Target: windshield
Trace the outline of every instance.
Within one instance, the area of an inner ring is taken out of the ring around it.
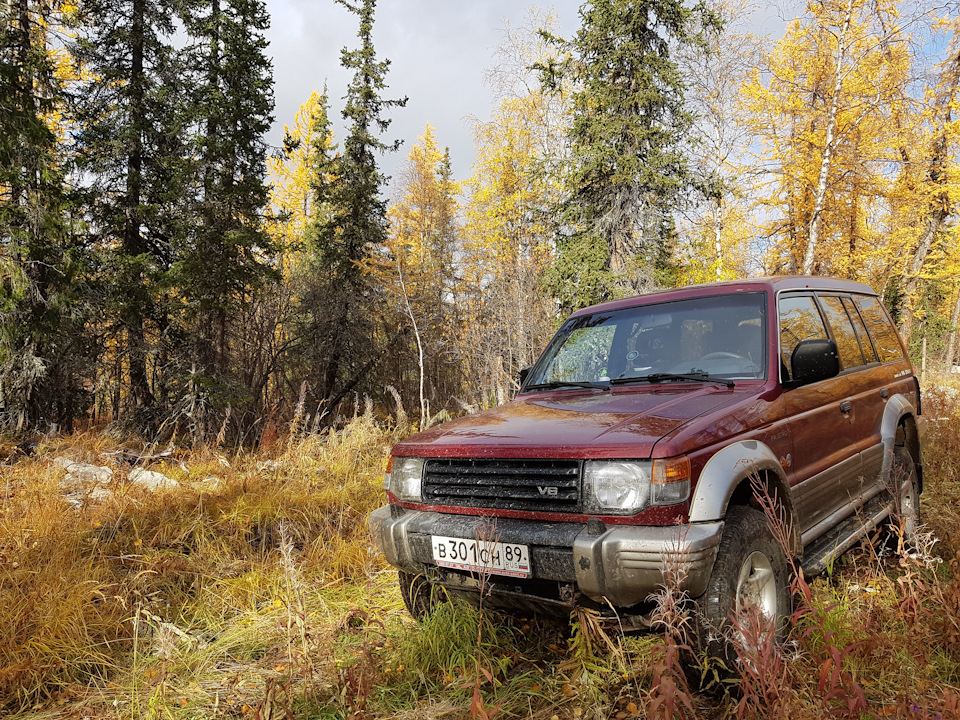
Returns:
[[[766,372],[766,302],[763,292],[712,296],[632,307],[571,318],[559,330],[527,379],[525,388],[540,386],[559,387],[566,383],[617,383],[634,378],[640,381],[686,380],[667,375],[695,375],[728,380],[764,379]]]

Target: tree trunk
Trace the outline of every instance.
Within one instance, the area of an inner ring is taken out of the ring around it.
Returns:
[[[949,339],[946,356],[946,360],[947,372],[951,372],[953,367],[956,348],[956,342],[957,328],[960,323],[960,290],[958,290],[957,299],[955,303],[951,321],[951,330],[949,334]]]
[[[924,332],[922,343],[921,360],[921,384],[926,385],[927,354],[927,338]]]
[[[144,60],[146,0],[134,0],[131,39],[131,74],[130,78],[132,146],[127,161],[125,208],[126,215],[123,242],[125,254],[129,257],[134,257],[146,252],[147,248],[141,235],[141,207],[143,156],[143,137],[145,119]],[[136,407],[148,407],[154,404],[147,370],[144,321],[146,299],[141,296],[130,303],[124,317],[124,323],[127,333],[129,378]],[[142,274],[138,269],[130,280],[133,286],[128,290],[135,295],[140,295]]]
[[[420,417],[420,429],[424,429],[429,421],[429,416],[424,391],[425,378],[424,357],[424,350],[417,322],[411,306],[403,275],[401,258],[397,257],[397,271],[404,302],[414,333],[418,351],[419,387]]]
[[[718,195],[715,200],[713,211],[712,227],[714,236],[716,259],[716,277],[717,281],[723,280],[723,258],[722,235],[723,224],[722,219],[722,198]]]
[[[211,143],[217,143],[220,136],[217,111],[207,114],[205,126],[206,141],[200,158],[203,189],[202,227],[198,250],[211,261],[219,255],[217,246],[218,226],[220,220],[215,205],[220,196],[217,186],[216,150],[211,148]],[[218,376],[221,365],[218,347],[220,338],[218,313],[214,308],[218,303],[212,296],[217,295],[222,285],[215,276],[205,279],[204,288],[199,292],[200,301],[199,314],[195,336],[195,352],[199,365],[198,372],[203,375]],[[212,0],[210,4],[209,56],[203,71],[206,75],[207,89],[214,91],[209,94],[215,96],[219,87],[221,10],[219,0]]]
[[[919,286],[921,271],[935,239],[948,215],[947,206],[949,201],[944,190],[937,202],[938,206],[927,218],[925,222],[925,227],[911,261],[903,285],[905,303],[904,304],[905,311],[902,321],[902,333],[908,343],[912,333],[915,320],[914,305],[914,298]]]
[[[20,102],[23,110],[28,110],[34,114],[36,110],[33,83],[33,76],[30,60],[31,48],[29,7],[27,0],[18,0],[16,28],[17,62],[21,76],[17,85]],[[12,207],[18,207],[21,203],[29,177],[30,168],[28,167],[22,182],[12,182],[9,189]],[[11,5],[10,9],[11,15],[13,9]]]
[[[835,65],[836,76],[833,95],[828,113],[823,152],[817,185],[815,189],[813,210],[808,226],[808,234],[802,269],[803,274],[808,275],[813,273],[816,247],[819,241],[820,222],[825,203],[828,179],[832,161],[834,138],[838,112],[839,98],[842,90],[843,64],[847,49],[846,44],[853,11],[853,0],[848,0],[843,29],[839,37]]]

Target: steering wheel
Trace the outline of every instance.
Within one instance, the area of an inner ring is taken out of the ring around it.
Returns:
[[[733,352],[723,351],[715,351],[702,356],[698,361],[703,361],[725,359],[734,359],[746,362],[750,362],[749,358]]]

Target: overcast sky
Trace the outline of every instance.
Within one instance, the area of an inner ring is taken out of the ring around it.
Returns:
[[[522,26],[533,3],[522,0],[379,0],[376,10],[373,39],[378,58],[391,60],[384,99],[409,98],[407,106],[387,111],[392,123],[383,140],[403,139],[401,150],[381,158],[380,170],[394,176],[428,122],[435,128],[439,145],[450,147],[455,179],[467,179],[474,154],[472,129],[467,117],[489,119],[492,101],[491,90],[483,84],[483,72],[490,68],[507,19],[515,27]],[[297,109],[313,92],[328,84],[332,118],[338,143],[344,138],[344,128],[340,114],[351,74],[339,66],[342,47],[357,48],[358,18],[333,0],[265,0],[273,22],[268,34],[275,78],[275,125],[267,140],[276,147],[281,144],[284,124],[292,125]],[[757,33],[782,33],[786,19],[803,6],[803,0],[759,0],[749,25]],[[570,39],[578,29],[580,0],[545,0],[537,6],[555,11],[561,35]]]
[[[428,122],[435,128],[439,145],[449,146],[456,179],[467,178],[474,153],[472,132],[467,116],[489,119],[492,95],[483,82],[483,72],[489,68],[507,18],[515,25],[521,25],[529,4],[519,0],[379,0],[376,11],[373,39],[378,58],[391,60],[384,99],[410,98],[406,107],[388,110],[392,123],[383,140],[403,139],[402,149],[381,159],[381,170],[393,175]],[[281,143],[284,124],[292,125],[298,107],[327,82],[337,141],[342,141],[344,133],[340,112],[351,75],[339,65],[342,47],[357,48],[358,18],[333,0],[266,0],[273,24],[267,35],[274,64],[276,119],[268,140],[274,147]],[[579,26],[578,10],[581,0],[554,0],[562,35],[571,36]]]

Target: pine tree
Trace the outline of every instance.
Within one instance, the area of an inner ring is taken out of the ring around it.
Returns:
[[[178,206],[184,196],[184,124],[181,79],[183,74],[169,40],[173,33],[173,5],[165,0],[84,0],[77,15],[77,39],[71,50],[88,78],[78,91],[77,140],[81,177],[87,180],[92,239],[103,251],[106,279],[105,335],[116,351],[116,366],[126,359],[126,375],[119,371],[114,379],[114,413],[149,425],[164,398],[155,397],[155,390],[163,391],[163,356],[159,341],[170,332],[167,288],[174,250],[181,227]]]
[[[265,54],[269,18],[262,0],[194,0],[183,9],[184,26],[194,42],[185,53],[191,87],[188,115],[193,146],[191,170],[196,182],[189,195],[186,235],[176,257],[173,280],[186,301],[186,329],[193,342],[190,375],[216,387],[231,383],[231,331],[241,306],[276,275],[266,262],[272,249],[263,224],[269,192],[266,180],[266,145],[264,137],[272,122],[273,103],[271,65]]]
[[[690,9],[680,0],[592,0],[581,7],[582,26],[572,41],[552,40],[569,53],[565,61],[542,64],[544,82],[556,84],[558,78],[569,78],[575,85],[571,162],[563,211],[571,233],[557,240],[559,254],[550,283],[568,308],[604,299],[620,293],[639,291],[656,282],[655,274],[670,271],[669,252],[661,233],[682,190],[692,185],[681,143],[693,119],[684,106],[684,83],[671,53],[675,47],[701,44],[700,29],[714,27],[719,23],[702,4]]]
[[[379,137],[389,126],[390,120],[382,116],[386,109],[405,106],[407,99],[383,100],[380,95],[386,87],[385,78],[390,62],[377,60],[372,38],[375,0],[363,0],[358,4],[337,0],[360,19],[360,48],[342,51],[341,64],[355,73],[348,88],[342,117],[349,123],[343,150],[330,173],[320,173],[315,177],[317,202],[327,211],[317,216],[307,233],[317,254],[318,270],[324,274],[318,305],[311,308],[312,342],[317,344],[323,358],[315,382],[317,397],[329,409],[361,382],[377,361],[377,291],[363,272],[362,265],[375,247],[383,246],[387,238],[386,203],[380,193],[386,179],[378,169],[375,154],[398,149],[399,141],[387,145]]]
[[[20,429],[50,422],[69,426],[89,405],[89,395],[83,388],[83,376],[89,376],[94,347],[84,328],[83,284],[84,254],[77,237],[71,232],[69,223],[70,201],[64,182],[63,149],[47,121],[51,114],[61,110],[65,100],[48,45],[48,31],[58,22],[50,3],[39,0],[15,0],[0,15],[0,180],[0,406],[0,424]]]

